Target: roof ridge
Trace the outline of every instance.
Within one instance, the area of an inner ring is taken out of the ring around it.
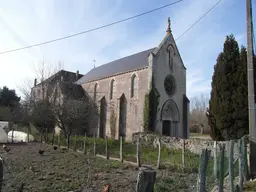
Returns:
[[[89,81],[93,81],[97,79],[106,77],[114,74],[118,74],[136,69],[140,69],[145,67],[148,66],[148,61],[147,59],[150,53],[154,51],[157,48],[155,47],[148,49],[129,55],[109,62],[101,65],[92,69],[86,73],[83,77],[76,81],[76,84],[81,84],[85,83]]]
[[[144,52],[148,51],[152,49],[156,49],[158,47],[155,47],[148,49],[138,52],[134,53],[130,55],[128,55],[124,57],[122,57],[118,59],[113,60],[109,62],[103,64],[99,66],[92,69],[92,70],[95,69],[99,68],[100,67],[108,64],[112,62],[120,60],[125,59],[129,57],[131,57],[141,53]]]

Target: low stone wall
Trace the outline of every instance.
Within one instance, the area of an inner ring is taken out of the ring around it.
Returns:
[[[182,149],[183,145],[183,139],[176,138],[165,136],[159,136],[155,134],[150,133],[134,133],[132,137],[132,143],[136,143],[138,137],[140,137],[140,140],[143,145],[157,147],[157,142],[158,138],[160,138],[161,144],[167,148],[174,149]],[[213,155],[214,143],[214,141],[210,140],[206,140],[200,139],[193,138],[189,139],[185,139],[185,148],[193,153],[197,154],[201,154],[202,149],[206,148],[210,150],[211,150],[211,155]],[[238,157],[238,143],[239,142],[235,141],[234,148],[234,154],[235,158]],[[218,142],[217,145],[222,144],[220,143],[225,144],[226,156],[228,153],[227,154],[228,147],[227,142]],[[219,150],[219,147],[217,147],[217,150]]]

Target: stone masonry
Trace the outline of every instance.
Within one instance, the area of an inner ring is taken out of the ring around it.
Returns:
[[[138,142],[137,141],[138,136],[142,145],[158,147],[158,139],[159,137],[162,145],[162,146],[171,149],[182,149],[183,147],[183,139],[170,137],[166,136],[160,136],[156,134],[150,133],[140,133],[138,132],[133,134],[132,138],[132,142],[134,143]],[[202,151],[202,149],[206,148],[210,150],[211,151],[211,155],[213,155],[214,145],[214,141],[212,140],[205,140],[196,138],[192,138],[190,139],[186,139],[185,142],[185,149],[191,152],[199,155]],[[238,158],[239,154],[238,143],[239,142],[235,141],[234,146],[234,158]],[[218,140],[217,145],[222,144],[226,145],[225,146],[225,154],[227,157],[228,153],[228,142],[223,141],[219,141]],[[219,152],[219,147],[217,147],[217,152]],[[248,138],[247,136],[246,141],[248,144]]]
[[[111,135],[110,126],[110,117],[111,111],[113,108],[117,117],[116,126],[116,139],[118,138],[119,128],[119,102],[120,98],[123,93],[127,101],[126,124],[126,139],[130,141],[132,137],[132,133],[140,131],[144,131],[142,129],[143,117],[144,97],[148,90],[148,72],[147,68],[139,70],[130,72],[111,77],[109,77],[96,81],[86,83],[82,85],[82,86],[93,99],[94,93],[95,84],[98,83],[96,98],[96,102],[98,102],[98,106],[100,106],[100,101],[104,96],[108,104],[107,110],[106,135],[109,136]],[[138,84],[137,91],[136,89],[137,95],[131,99],[131,77],[135,74],[137,78]],[[113,98],[114,99],[110,100],[110,84],[112,79],[116,80],[115,81],[115,91],[113,94]]]

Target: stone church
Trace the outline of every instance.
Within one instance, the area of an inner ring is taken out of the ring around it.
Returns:
[[[188,124],[189,101],[186,95],[186,70],[171,31],[170,24],[170,19],[168,19],[168,26],[166,35],[160,44],[156,47],[128,56],[94,68],[77,81],[76,83],[82,86],[89,96],[97,103],[99,111],[99,121],[97,131],[97,136],[102,137],[109,136],[117,138],[123,136],[130,141],[134,132],[152,131],[158,134],[176,137],[187,138],[189,133]],[[145,98],[149,98],[149,103],[151,114],[149,118],[149,128],[146,130],[144,123]]]

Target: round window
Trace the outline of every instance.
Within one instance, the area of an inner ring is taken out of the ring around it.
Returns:
[[[174,77],[171,75],[167,75],[164,81],[164,86],[166,93],[170,96],[174,95],[174,94],[176,90],[176,83]]]

